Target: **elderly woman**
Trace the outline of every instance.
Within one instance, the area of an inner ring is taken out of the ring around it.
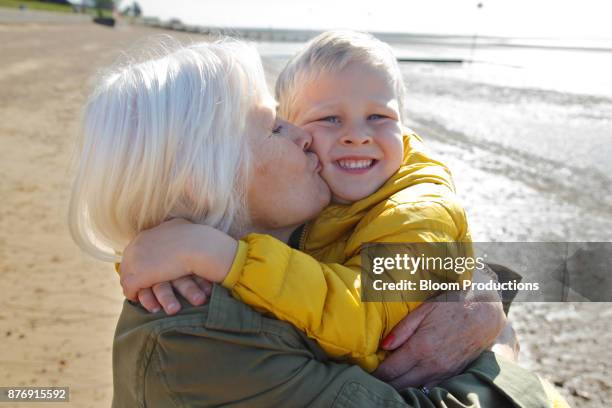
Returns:
[[[118,255],[140,232],[154,227],[171,228],[181,222],[163,222],[177,216],[192,221],[193,240],[186,234],[180,241],[155,242],[155,247],[187,246],[197,240],[198,228],[214,228],[237,238],[251,232],[267,233],[287,242],[294,228],[317,215],[329,201],[329,190],[318,174],[318,159],[307,151],[311,141],[308,134],[275,118],[275,106],[266,88],[263,70],[257,53],[240,42],[226,41],[182,47],[162,57],[123,67],[107,75],[89,99],[85,113],[80,162],[71,200],[70,227],[76,242],[89,253],[103,260],[119,261]],[[182,312],[176,315],[150,314],[138,304],[126,301],[117,326],[113,353],[114,407],[159,406],[327,406],[350,407],[394,406],[400,407],[465,406],[550,406],[538,377],[486,351],[463,371],[428,390],[401,386],[414,380],[419,364],[418,333],[427,332],[426,338],[437,338],[440,346],[428,348],[445,355],[444,336],[451,338],[453,352],[466,355],[450,357],[449,372],[462,366],[498,332],[499,308],[477,307],[469,314],[463,303],[429,307],[400,324],[399,338],[416,331],[408,345],[391,355],[379,369],[381,377],[392,380],[399,391],[355,366],[331,362],[315,343],[288,323],[269,318],[232,298],[224,288],[214,285],[207,305],[194,306],[182,300]],[[217,252],[220,258],[233,256],[235,248],[218,245]],[[471,337],[451,325],[454,321],[474,329]],[[181,293],[187,293],[192,280],[174,282]],[[428,331],[430,319],[440,319],[433,332]],[[159,254],[154,262],[164,262],[163,254]],[[498,319],[487,325],[488,316]]]

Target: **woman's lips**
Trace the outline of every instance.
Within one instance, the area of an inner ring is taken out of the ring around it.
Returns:
[[[311,163],[314,172],[318,173],[322,170],[322,166],[320,161],[316,153],[310,152],[306,153]]]

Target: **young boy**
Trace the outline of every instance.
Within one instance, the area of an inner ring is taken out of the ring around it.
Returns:
[[[444,165],[428,157],[420,138],[402,127],[402,104],[405,91],[397,62],[389,46],[366,34],[336,31],[324,33],[314,39],[290,61],[279,77],[276,90],[280,116],[302,127],[312,134],[313,142],[311,149],[318,154],[322,167],[321,175],[333,193],[332,203],[315,220],[299,229],[291,238],[299,252],[268,235],[250,234],[240,241],[234,263],[222,283],[236,297],[250,305],[291,323],[317,341],[330,357],[349,360],[372,372],[386,356],[378,345],[398,322],[419,305],[422,301],[384,302],[362,302],[360,280],[362,245],[366,243],[397,243],[456,242],[466,244],[451,252],[452,257],[471,256],[470,236],[464,210],[457,202],[450,173]],[[422,269],[410,277],[414,282],[425,278],[440,281],[462,281],[470,278],[470,272],[440,276]],[[192,271],[206,278],[207,271]]]

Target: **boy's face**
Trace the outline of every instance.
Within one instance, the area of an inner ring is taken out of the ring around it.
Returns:
[[[403,153],[402,133],[399,117],[399,104],[393,88],[382,71],[354,61],[340,72],[322,74],[301,89],[296,100],[295,124],[308,131],[313,137],[312,150],[319,156],[322,166],[321,176],[328,184],[332,192],[334,202],[344,204],[351,203],[369,196],[381,187],[389,177],[395,173],[401,165]]]

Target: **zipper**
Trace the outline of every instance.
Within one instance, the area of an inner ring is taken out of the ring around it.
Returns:
[[[304,250],[306,239],[307,234],[311,228],[312,222],[307,222],[302,229],[299,240],[298,244],[298,248],[300,251],[304,251]]]

